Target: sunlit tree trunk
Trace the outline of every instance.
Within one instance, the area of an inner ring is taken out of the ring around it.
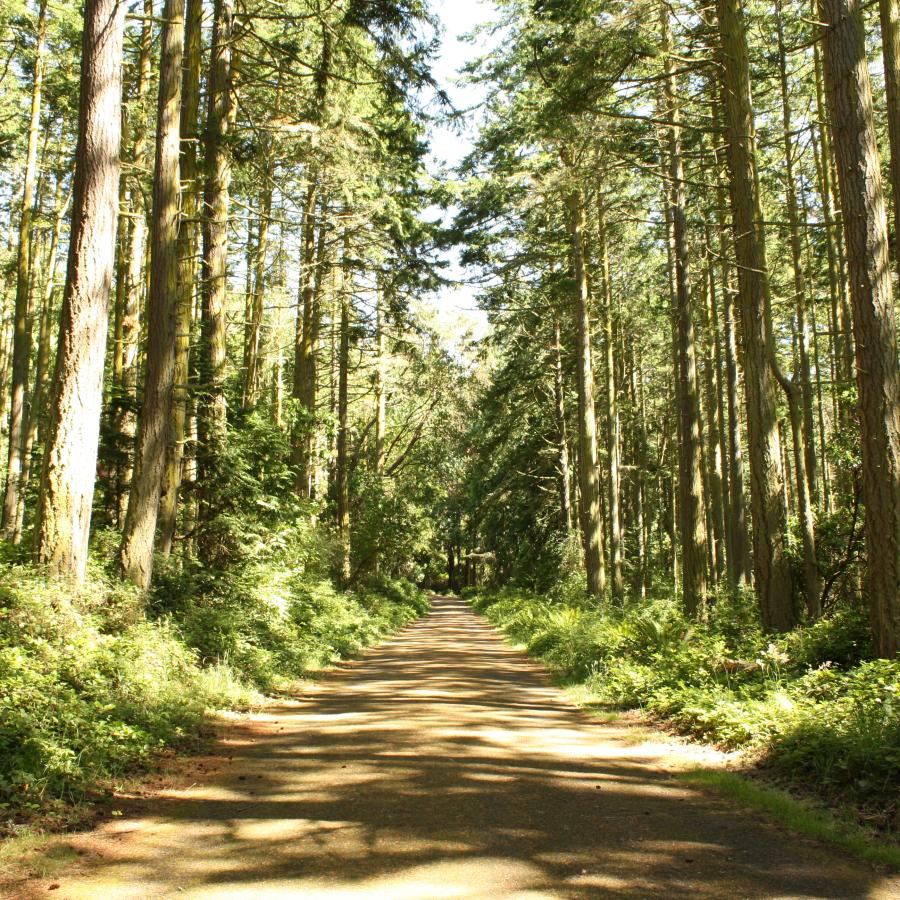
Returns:
[[[168,437],[175,364],[176,319],[178,306],[178,245],[180,174],[179,166],[181,95],[184,25],[184,0],[167,0],[164,4],[151,231],[151,265],[147,324],[148,340],[144,395],[138,426],[134,471],[119,557],[121,572],[126,579],[145,589],[149,587],[152,575],[154,543]]]
[[[300,288],[298,302],[297,334],[295,358],[294,396],[300,401],[301,414],[296,425],[295,446],[295,461],[297,466],[298,488],[301,496],[309,497],[313,495],[312,448],[314,442],[316,391],[316,342],[313,334],[318,332],[319,309],[316,302],[315,281],[317,264],[316,255],[316,209],[317,191],[316,174],[311,172],[304,207],[303,241]]]
[[[725,106],[733,226],[738,270],[751,486],[755,584],[764,628],[783,632],[796,624],[791,567],[785,552],[786,509],[784,499],[785,478],[777,424],[774,378],[771,367],[769,291],[764,233],[759,203],[754,121],[750,90],[750,75],[745,21],[738,0],[717,0]]]
[[[207,115],[204,137],[205,179],[203,205],[203,273],[199,372],[201,381],[198,416],[199,447],[198,452],[199,476],[201,483],[199,516],[202,524],[208,523],[215,515],[211,493],[221,473],[227,430],[227,406],[225,393],[226,345],[226,326],[228,227],[231,175],[231,154],[227,143],[233,112],[232,83],[233,0],[215,0]],[[202,558],[209,563],[214,562],[216,539],[202,529],[198,539],[198,549]]]
[[[578,456],[582,535],[584,547],[588,593],[598,599],[605,594],[606,580],[602,542],[602,520],[598,463],[597,430],[594,403],[594,385],[591,344],[592,336],[589,306],[590,298],[584,256],[584,197],[577,183],[571,189],[568,199],[568,224],[576,286],[575,308],[576,362],[578,393]],[[564,150],[563,161],[573,176],[571,158]]]
[[[383,287],[379,284],[376,289],[376,333],[375,338],[376,358],[374,388],[375,396],[375,443],[374,466],[376,475],[382,475],[384,466],[385,444],[385,437],[387,425],[386,356],[386,341],[384,315],[384,304]]]
[[[900,383],[888,247],[888,232],[875,127],[860,0],[819,0],[819,11],[823,23],[826,81],[840,194],[854,327],[862,455],[867,560],[865,585],[870,602],[876,650],[880,656],[894,657],[900,649]]]
[[[26,399],[31,349],[31,336],[29,326],[32,269],[31,246],[38,159],[46,38],[47,1],[40,0],[37,24],[34,71],[19,223],[16,262],[16,282],[12,366],[12,375],[5,493],[0,524],[5,538],[18,541],[17,514],[21,482],[26,424]]]
[[[679,490],[680,534],[682,554],[682,602],[688,615],[702,615],[705,607],[707,590],[706,553],[707,540],[705,504],[703,486],[702,429],[696,360],[693,308],[688,267],[688,244],[680,131],[680,118],[671,55],[671,41],[667,6],[661,5],[662,38],[665,69],[664,92],[667,116],[672,125],[667,128],[667,156],[669,183],[667,194],[669,201],[674,255],[676,376],[676,392],[681,422],[679,454]]]
[[[814,403],[810,369],[810,331],[807,312],[807,288],[803,260],[799,211],[794,170],[794,159],[795,153],[786,56],[781,15],[781,0],[778,1],[777,20],[779,82],[781,94],[783,143],[785,164],[784,175],[794,286],[794,303],[799,367],[794,379],[799,383],[800,399],[802,405],[803,443],[802,449],[808,481],[808,490],[814,502],[817,495],[817,465],[814,417]]]
[[[120,165],[121,105],[121,59],[124,40],[125,4],[116,0],[85,0],[79,118],[68,263],[53,384],[35,536],[35,558],[54,574],[81,580],[85,575],[98,446],[111,286],[114,273]]]
[[[898,225],[900,225],[900,5],[897,0],[879,0],[879,8],[886,101],[887,127],[890,155],[890,178],[894,218],[895,265],[900,272],[900,245],[898,237]]]
[[[133,473],[133,453],[137,422],[134,409],[137,399],[141,313],[144,300],[146,280],[144,276],[147,228],[147,212],[143,188],[144,174],[150,163],[148,118],[144,109],[151,84],[154,0],[144,0],[138,63],[138,78],[133,102],[138,112],[132,156],[133,173],[129,190],[130,222],[124,294],[117,330],[113,364],[113,379],[117,396],[117,406],[113,413],[113,427],[122,457],[117,473],[117,522],[124,523]]]
[[[266,281],[266,266],[268,250],[268,233],[271,216],[273,195],[269,160],[263,173],[264,184],[260,192],[259,212],[260,216],[258,237],[253,262],[254,273],[245,338],[243,401],[245,409],[255,408],[259,398],[262,360],[261,351]]]
[[[565,411],[565,401],[562,356],[561,333],[559,319],[554,315],[553,324],[554,332],[552,350],[554,370],[554,409],[556,430],[560,512],[562,525],[567,534],[572,528],[572,516],[570,490],[570,471],[568,453],[568,444]]]
[[[607,435],[608,477],[607,493],[609,509],[609,546],[612,598],[615,603],[622,603],[624,599],[624,579],[622,566],[620,456],[621,451],[619,409],[615,365],[614,325],[613,320],[613,296],[609,258],[604,200],[599,183],[597,189],[597,219],[601,282],[603,297],[601,312],[606,361],[605,382],[605,400],[607,408],[608,431]]]
[[[165,557],[171,553],[175,537],[187,428],[190,338],[193,319],[197,244],[198,184],[197,144],[199,135],[198,122],[199,113],[202,24],[202,0],[187,0],[185,24],[185,54],[182,81],[180,176],[182,187],[182,214],[178,228],[178,294],[175,351],[175,365],[169,436],[160,504],[158,528],[158,549]]]
[[[340,580],[343,585],[348,585],[350,578],[350,521],[349,498],[349,435],[348,431],[350,310],[352,285],[349,256],[349,241],[345,236],[343,271],[340,288],[340,328],[338,362],[338,374],[336,468],[337,519],[340,548]]]

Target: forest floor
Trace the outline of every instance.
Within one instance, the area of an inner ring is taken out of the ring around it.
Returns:
[[[432,612],[353,663],[327,676],[298,698],[240,718],[224,730],[211,755],[182,761],[176,774],[117,799],[108,819],[93,831],[57,838],[41,853],[59,864],[1,887],[9,897],[102,898],[385,898],[391,900],[454,898],[698,897],[707,898],[900,898],[900,879],[793,833],[675,778],[688,764],[721,765],[714,751],[618,722],[605,723],[572,705],[540,668],[510,646],[460,600],[436,597]]]

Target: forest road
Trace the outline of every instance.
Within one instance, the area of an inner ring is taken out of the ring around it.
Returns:
[[[572,706],[540,669],[511,647],[461,600],[437,597],[432,612],[346,668],[329,675],[298,700],[258,715],[255,729],[225,732],[228,762],[185,789],[161,791],[90,834],[64,839],[79,857],[52,879],[20,886],[18,896],[100,900],[127,898],[382,898],[389,900],[472,898],[688,897],[693,898],[900,898],[899,881],[674,780],[663,742],[637,743],[627,727],[603,723]]]

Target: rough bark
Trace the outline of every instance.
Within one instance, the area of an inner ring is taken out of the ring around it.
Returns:
[[[613,297],[608,247],[604,199],[598,183],[597,196],[597,218],[601,281],[603,294],[601,310],[606,368],[605,375],[605,398],[607,409],[607,449],[609,466],[607,492],[609,512],[609,550],[611,574],[611,591],[613,602],[620,603],[624,602],[623,549],[622,551],[620,458],[621,452],[620,423],[615,358],[613,311]]]
[[[567,197],[569,230],[576,287],[575,305],[576,361],[578,396],[578,463],[581,505],[581,520],[588,594],[596,598],[602,597],[607,589],[602,542],[602,521],[598,464],[597,429],[594,402],[594,386],[591,341],[590,297],[584,258],[584,199],[580,187],[575,184]],[[571,170],[571,159],[564,154],[563,161]]]
[[[219,478],[227,431],[227,406],[225,393],[228,224],[231,175],[231,157],[228,141],[233,111],[232,78],[233,0],[216,0],[214,7],[213,37],[207,117],[204,137],[205,177],[203,208],[203,275],[199,372],[201,381],[198,423],[200,446],[198,451],[199,475],[202,483],[200,510],[201,523],[207,523],[215,516],[211,494]],[[212,562],[216,553],[213,536],[201,533],[198,542],[199,553],[208,562]]]
[[[202,30],[202,0],[187,0],[185,14],[185,53],[182,77],[182,101],[180,123],[181,150],[180,169],[182,188],[182,214],[178,228],[178,292],[175,346],[175,365],[169,436],[158,519],[158,549],[165,557],[171,553],[175,537],[185,446],[188,405],[190,340],[194,306],[197,241],[198,189],[198,170],[197,155]]]
[[[375,398],[375,421],[374,468],[376,475],[380,476],[384,471],[385,441],[387,422],[387,401],[386,380],[387,374],[386,341],[384,315],[384,305],[383,288],[379,284],[376,296],[376,358],[374,388]]]
[[[900,245],[898,239],[900,216],[900,5],[897,0],[879,0],[879,9],[887,114],[887,128],[890,156],[890,178],[893,206],[895,253],[895,266],[900,273]]]
[[[661,8],[662,39],[666,77],[664,81],[665,113],[671,124],[667,129],[668,196],[672,231],[675,297],[676,393],[680,417],[679,472],[679,529],[682,554],[682,602],[688,616],[701,616],[705,610],[707,588],[706,553],[706,514],[703,485],[702,429],[696,360],[693,308],[688,265],[689,252],[685,209],[684,176],[681,148],[680,115],[676,95],[676,87],[671,58],[671,40],[668,19],[668,7],[663,4]]]
[[[22,473],[26,424],[26,397],[31,349],[31,336],[29,326],[32,266],[31,247],[38,159],[38,146],[42,100],[47,8],[47,0],[40,0],[38,14],[34,69],[26,154],[18,233],[11,389],[5,493],[0,524],[5,538],[17,540],[17,513]]]
[[[770,367],[769,289],[764,234],[760,213],[754,125],[745,20],[738,0],[717,0],[725,106],[725,126],[735,248],[737,257],[746,402],[753,531],[755,585],[764,628],[783,632],[796,624],[791,571],[784,544],[787,515],[784,498],[785,479],[776,414],[774,377]]]
[[[338,424],[336,450],[336,477],[337,519],[340,549],[340,567],[339,576],[342,584],[347,585],[350,579],[350,521],[349,498],[349,425],[348,420],[350,301],[352,281],[349,265],[349,248],[345,240],[343,271],[340,293],[340,327],[338,361],[338,382],[337,413]]]
[[[572,526],[572,508],[570,492],[570,473],[566,419],[565,414],[565,401],[562,356],[561,333],[559,319],[554,316],[553,326],[554,334],[552,350],[554,371],[554,409],[556,430],[560,512],[563,529],[568,533]]]
[[[115,0],[85,0],[78,137],[67,272],[49,418],[36,530],[35,558],[54,574],[82,580],[85,572],[98,447],[110,293],[115,266],[121,121],[121,58],[124,40],[125,4]]]
[[[880,656],[894,657],[900,649],[900,382],[889,258],[887,222],[874,124],[872,97],[865,50],[864,28],[859,0],[820,0],[819,9],[823,24],[826,85],[838,178],[854,328],[861,440],[867,559],[865,586],[869,598],[876,649]]]
[[[117,516],[120,523],[124,521],[133,474],[133,452],[137,423],[135,412],[139,365],[139,349],[142,311],[146,282],[144,275],[147,229],[147,212],[143,186],[145,172],[149,164],[149,117],[144,110],[151,82],[154,1],[144,0],[138,64],[138,77],[134,100],[138,115],[132,152],[133,173],[129,191],[130,223],[124,292],[120,320],[117,324],[113,377],[117,400],[113,425],[122,459],[117,474]]]
[[[262,374],[261,363],[261,350],[266,280],[266,265],[268,249],[268,236],[273,194],[268,162],[263,173],[264,184],[260,193],[259,213],[260,215],[258,237],[253,262],[254,273],[248,320],[245,332],[243,403],[245,409],[253,409],[259,401]]]
[[[176,322],[178,302],[178,244],[180,176],[180,127],[184,18],[184,0],[167,0],[164,5],[151,229],[151,264],[147,324],[148,341],[144,393],[138,425],[134,471],[119,556],[120,569],[124,577],[145,590],[149,587],[152,575],[154,543],[168,438],[175,365]]]

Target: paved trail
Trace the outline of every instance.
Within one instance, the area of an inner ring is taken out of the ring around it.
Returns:
[[[572,707],[535,666],[511,649],[460,601],[438,598],[431,614],[370,653],[359,664],[327,678],[300,702],[272,712],[254,738],[234,741],[233,762],[198,786],[161,794],[137,817],[130,814],[82,842],[80,864],[49,883],[31,884],[36,896],[63,898],[364,898],[435,900],[442,898],[711,897],[867,898],[900,896],[897,881],[674,782],[662,764],[660,744],[636,746],[624,729],[598,723]]]

